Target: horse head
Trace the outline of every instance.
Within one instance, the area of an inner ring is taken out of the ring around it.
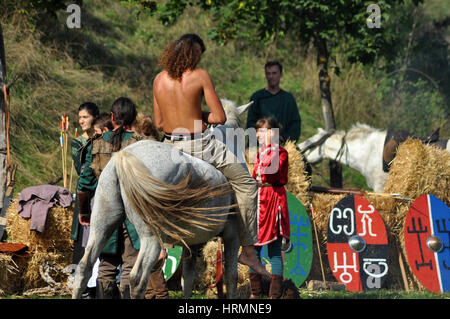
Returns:
[[[316,163],[320,161],[324,158],[324,153],[322,147],[325,142],[334,132],[334,130],[330,131],[327,131],[321,128],[318,128],[318,133],[299,144],[298,145],[303,155],[308,162],[312,164]]]
[[[226,115],[227,116],[227,120],[225,124],[226,126],[235,128],[242,127],[241,124],[241,116],[253,102],[253,101],[247,104],[238,107],[235,102],[232,101],[227,99],[222,98],[221,101],[223,107]]]

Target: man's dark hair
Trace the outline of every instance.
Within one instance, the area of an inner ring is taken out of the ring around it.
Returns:
[[[186,70],[191,70],[195,69],[203,53],[206,49],[203,40],[196,34],[185,34],[168,46],[163,53],[159,62],[159,65],[163,67],[168,73],[170,77],[180,81],[183,74]]]
[[[280,62],[278,61],[268,61],[265,65],[265,69],[269,67],[276,66],[278,66],[279,69],[281,74],[283,73],[283,68]]]

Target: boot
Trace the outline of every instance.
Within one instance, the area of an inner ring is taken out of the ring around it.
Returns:
[[[261,298],[261,275],[260,275],[256,273],[250,273],[250,283],[251,293],[249,299],[257,299]]]
[[[96,299],[120,299],[120,294],[119,290],[115,281],[97,281],[96,288]]]
[[[169,299],[168,291],[168,287],[166,282],[164,278],[164,274],[162,270],[163,269],[159,269],[150,274],[148,284],[146,288],[145,294],[145,298],[148,299]]]
[[[269,298],[272,299],[280,299],[282,294],[282,278],[281,276],[272,274],[272,278],[269,291]]]

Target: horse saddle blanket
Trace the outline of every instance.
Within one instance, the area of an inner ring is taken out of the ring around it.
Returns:
[[[396,131],[387,129],[387,132],[384,144],[383,155],[383,171],[389,172],[390,164],[395,157],[398,146],[405,141],[410,137],[414,139],[419,139],[423,143],[428,144],[432,144],[436,146],[444,149],[447,145],[441,145],[443,141],[439,141],[439,128],[429,136],[425,137],[415,136],[404,130]]]
[[[30,230],[41,232],[45,231],[45,223],[49,209],[55,206],[67,207],[71,205],[73,199],[72,194],[69,190],[63,187],[51,185],[41,185],[37,186],[34,186],[23,189],[20,194],[18,204],[18,214],[22,217],[27,219],[31,217]]]

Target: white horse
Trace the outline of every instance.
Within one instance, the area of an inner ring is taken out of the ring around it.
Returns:
[[[140,239],[140,248],[138,256],[130,275],[130,298],[143,298],[151,269],[158,260],[162,242],[179,244],[182,242],[192,249],[218,235],[222,234],[224,245],[225,267],[224,275],[228,298],[236,298],[238,252],[240,245],[237,232],[236,215],[230,213],[230,208],[236,200],[224,176],[210,164],[187,154],[168,144],[150,140],[144,140],[133,144],[119,152],[115,153],[100,175],[93,205],[89,238],[85,253],[76,270],[73,286],[72,298],[80,298],[92,273],[92,267],[112,233],[124,220],[126,216],[136,228]],[[227,123],[214,128],[213,135],[226,138],[227,128],[235,128],[239,123],[239,114],[245,111],[249,104],[236,108],[227,100],[222,100],[227,116]],[[188,258],[191,252],[184,246],[183,251],[182,283],[184,298],[190,298],[192,291],[196,258]]]
[[[341,130],[328,132],[318,127],[318,133],[298,145],[300,149],[309,163],[313,164],[318,162],[325,158],[335,160],[358,171],[364,176],[369,187],[378,193],[382,193],[389,173],[383,170],[383,156],[384,146],[388,130],[377,129],[365,124],[355,123],[347,133]],[[450,153],[450,143],[445,141],[441,144]],[[420,138],[425,140],[428,138]]]

